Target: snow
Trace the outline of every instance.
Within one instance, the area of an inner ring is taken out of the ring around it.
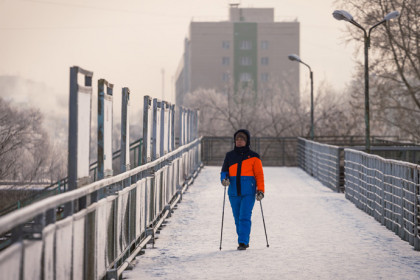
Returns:
[[[371,217],[358,209],[340,193],[335,193],[299,168],[281,167],[265,167],[266,195],[262,202],[269,244],[267,249],[261,214],[260,203],[256,202],[253,213],[250,247],[245,251],[238,251],[233,218],[228,198],[226,200],[222,250],[219,250],[220,235],[223,200],[223,188],[219,182],[220,167],[206,167],[201,172],[194,183],[184,195],[183,199],[156,239],[155,248],[148,244],[144,255],[136,257],[133,270],[126,270],[123,274],[124,279],[420,279],[420,252],[416,251],[409,244],[381,225]]]

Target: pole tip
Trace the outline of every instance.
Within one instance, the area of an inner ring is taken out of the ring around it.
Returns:
[[[268,243],[267,245],[267,249],[269,247]]]

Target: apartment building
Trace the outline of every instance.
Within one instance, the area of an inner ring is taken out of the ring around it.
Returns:
[[[299,54],[299,22],[295,21],[291,22],[274,21],[274,8],[241,8],[237,5],[231,5],[229,20],[218,22],[204,22],[194,21],[190,23],[189,36],[184,42],[184,53],[181,59],[176,75],[176,105],[183,105],[183,99],[186,93],[193,92],[198,89],[214,89],[224,92],[229,88],[237,90],[241,86],[249,84],[259,93],[274,87],[290,90],[299,100],[299,65],[288,60],[287,56],[292,53]]]

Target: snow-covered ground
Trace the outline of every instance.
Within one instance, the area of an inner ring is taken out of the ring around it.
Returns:
[[[261,214],[260,204],[256,202],[253,213],[250,248],[245,251],[238,251],[233,218],[229,202],[226,198],[222,251],[219,247],[223,199],[223,188],[219,182],[220,167],[204,167],[197,179],[185,194],[182,201],[158,236],[154,250],[149,244],[143,256],[136,257],[134,269],[125,271],[123,275],[124,279],[420,279],[420,253],[407,243],[346,200],[343,194],[335,193],[298,168],[272,167],[265,167],[266,195],[262,202],[269,244],[267,249]]]

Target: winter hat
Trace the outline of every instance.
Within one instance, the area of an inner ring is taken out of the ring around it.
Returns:
[[[240,137],[244,139],[246,143],[246,147],[249,147],[250,145],[250,141],[251,137],[249,131],[245,129],[241,129],[237,131],[236,131],[233,138],[234,138],[234,142],[236,139],[238,134],[239,136],[240,134]]]

